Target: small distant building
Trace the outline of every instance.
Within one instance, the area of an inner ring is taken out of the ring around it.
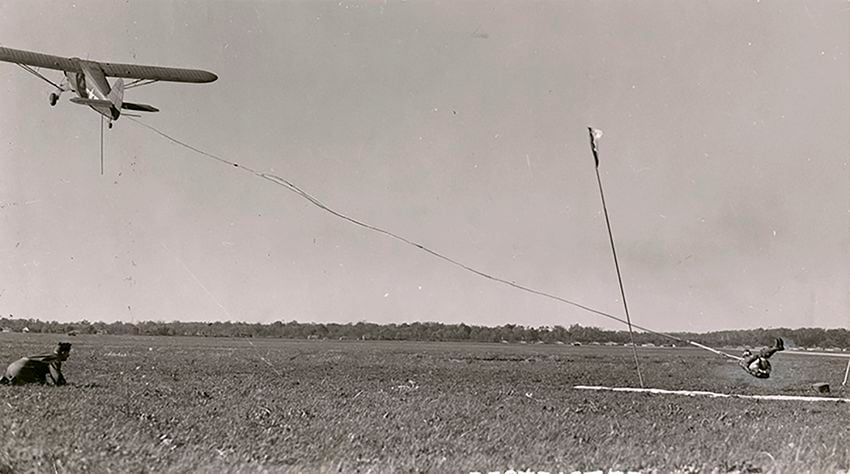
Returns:
[[[307,340],[318,340],[320,336],[313,334],[307,336]]]
[[[576,341],[577,342],[572,342],[571,345],[574,346],[579,346],[583,345],[581,343]]]
[[[8,333],[12,332],[11,328],[5,327],[1,328],[0,327],[0,332],[4,333]]]
[[[30,331],[28,327],[23,327],[25,328],[22,328],[21,332],[24,333],[29,333]]]

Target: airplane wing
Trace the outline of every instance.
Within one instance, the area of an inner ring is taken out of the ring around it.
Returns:
[[[218,77],[210,72],[201,70],[132,64],[124,64],[82,60],[78,58],[67,58],[40,53],[3,47],[0,47],[0,61],[70,72],[82,72],[80,62],[95,63],[99,65],[105,76],[144,80],[197,83],[206,83],[215,81]]]
[[[36,67],[73,72],[81,72],[80,66],[73,59],[33,52],[8,48],[0,46],[0,61],[26,65]]]
[[[98,63],[106,76],[136,79],[175,82],[200,83],[206,83],[215,81],[218,77],[210,72],[201,70],[155,66],[128,64],[108,63],[100,62]]]

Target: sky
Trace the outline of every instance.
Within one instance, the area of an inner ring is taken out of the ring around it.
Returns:
[[[699,331],[767,327],[849,327],[850,312],[850,1],[380,1],[0,2],[0,46],[95,60],[195,68],[216,72],[218,81],[201,85],[160,83],[128,91],[124,100],[152,104],[162,110],[142,121],[205,152],[290,180],[338,212],[405,237],[478,270],[622,317],[623,309],[588,141],[588,125],[600,129],[600,170],[632,321],[658,331]],[[336,218],[282,187],[179,146],[123,117],[104,136],[105,173],[100,175],[100,116],[63,98],[55,108],[46,103],[51,87],[14,65],[0,63],[0,315],[63,321],[166,321],[439,322],[493,325],[624,327],[617,322],[474,275],[411,246]]]

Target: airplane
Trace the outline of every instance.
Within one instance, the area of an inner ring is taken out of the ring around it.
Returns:
[[[86,60],[75,57],[68,58],[29,51],[14,49],[0,46],[0,61],[16,64],[25,70],[55,87],[48,97],[50,106],[55,106],[63,92],[69,91],[78,94],[70,99],[72,103],[88,106],[107,119],[109,128],[122,114],[122,110],[145,112],[157,112],[160,110],[150,105],[124,101],[124,90],[161,81],[192,83],[209,83],[217,80],[217,76],[210,72],[201,70],[130,64],[123,64]],[[64,79],[58,84],[41,74],[36,68],[44,68],[64,72]],[[108,81],[107,77],[117,78],[111,86]],[[132,80],[125,84],[124,78]]]

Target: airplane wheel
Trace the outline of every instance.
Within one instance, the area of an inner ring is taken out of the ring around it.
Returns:
[[[111,129],[112,129],[113,125],[113,123],[111,122],[108,123],[108,128]]]
[[[55,106],[58,101],[59,97],[58,94],[54,93],[50,93],[49,98],[50,107],[51,106]]]

